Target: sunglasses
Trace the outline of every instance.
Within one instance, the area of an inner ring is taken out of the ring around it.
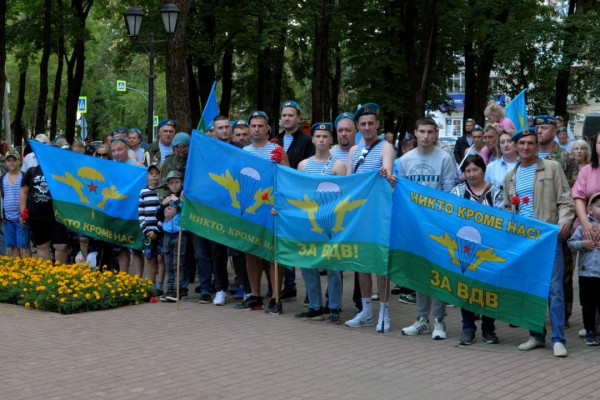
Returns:
[[[97,157],[108,158],[109,154],[108,156],[108,153],[97,153],[96,157],[97,155]]]

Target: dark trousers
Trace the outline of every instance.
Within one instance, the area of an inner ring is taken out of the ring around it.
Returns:
[[[595,331],[596,321],[596,314],[597,310],[600,310],[600,278],[579,276],[579,295],[582,308],[582,314],[585,331]]]
[[[461,309],[462,320],[463,324],[463,332],[476,332],[475,317],[475,313],[464,309]],[[482,322],[481,326],[482,332],[495,332],[495,319],[483,315],[481,316]]]

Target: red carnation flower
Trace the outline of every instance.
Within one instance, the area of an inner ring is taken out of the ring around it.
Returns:
[[[269,141],[272,143],[276,144],[278,143],[278,139],[277,138],[273,138]]]
[[[269,194],[267,193],[263,193],[261,197],[263,201],[264,199],[265,201],[268,200],[269,196]]]
[[[283,160],[283,153],[284,151],[282,147],[278,146],[273,150],[271,151],[272,157],[271,156],[271,161],[279,163]]]
[[[516,205],[515,206],[520,204],[520,200],[519,196],[514,196],[510,198],[510,201],[512,205]]]
[[[27,220],[29,217],[28,209],[24,208],[26,209],[23,209],[20,215],[20,218],[24,220]]]
[[[524,196],[522,200],[523,204],[529,204],[530,200],[528,196]]]
[[[149,301],[152,303],[156,303],[158,301],[157,297],[150,297]]]

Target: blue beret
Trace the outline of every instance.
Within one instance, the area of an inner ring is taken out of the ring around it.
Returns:
[[[563,117],[559,115],[560,116],[554,116],[554,118],[556,121],[561,120],[559,121],[564,121],[564,118]]]
[[[236,120],[231,123],[233,129],[234,128],[238,126],[248,126],[248,122],[247,121],[243,119],[238,119],[240,120]]]
[[[301,110],[299,106],[296,101],[291,100],[287,100],[282,103],[280,108],[280,112],[286,107],[290,107],[295,108],[298,112],[299,115],[301,112]]]
[[[166,119],[159,122],[157,129],[159,129],[163,127],[164,126],[171,126],[175,128],[175,129],[177,128],[177,124],[176,121],[170,119]]]
[[[313,133],[317,130],[324,130],[329,132],[332,133],[332,124],[329,122],[321,122],[314,124],[311,128],[311,133]]]
[[[251,118],[260,117],[264,118],[267,122],[267,124],[269,120],[267,115],[265,112],[261,111],[255,111],[251,113],[248,119],[248,124],[253,119]]]
[[[133,132],[137,133],[140,139],[141,137],[142,139],[142,134],[139,128],[135,127],[133,128],[131,128],[128,133]]]
[[[527,127],[519,129],[518,129],[515,134],[511,137],[512,142],[517,142],[519,139],[525,136],[529,136],[534,135],[535,137],[536,133],[535,128],[531,127]]]
[[[475,125],[472,130],[472,132],[475,131],[482,131],[482,132],[484,131],[482,127],[478,125]]]
[[[568,132],[567,128],[565,127],[562,127],[558,128],[557,132],[559,133],[562,132]]]
[[[178,132],[174,137],[171,144],[173,148],[174,147],[179,146],[177,145],[189,146],[190,142],[190,135],[184,132]]]
[[[337,130],[337,126],[339,122],[343,119],[349,119],[353,121],[354,123],[354,114],[353,114],[349,112],[343,112],[339,115],[338,115],[334,122],[334,126]]]
[[[475,119],[471,118],[467,118],[466,120],[465,118],[465,123],[467,122],[471,122],[476,123]]]
[[[549,115],[539,115],[534,118],[534,124],[535,126],[539,125],[543,125],[547,124],[556,125],[556,121],[554,117]]]
[[[362,105],[357,111],[354,116],[354,120],[356,121],[358,120],[360,116],[367,115],[375,115],[377,118],[379,115],[379,111],[380,109],[378,105],[374,103],[367,103],[363,105]]]

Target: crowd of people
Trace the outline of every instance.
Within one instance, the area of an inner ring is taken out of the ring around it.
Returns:
[[[453,155],[438,146],[438,126],[432,118],[418,118],[413,132],[404,137],[397,152],[389,135],[379,136],[379,105],[372,103],[363,104],[353,113],[343,112],[332,122],[326,121],[313,124],[310,137],[301,130],[301,107],[291,99],[280,106],[281,133],[270,133],[269,118],[263,111],[252,112],[248,118],[231,121],[221,114],[215,118],[206,134],[264,159],[271,160],[272,153],[281,147],[281,164],[310,174],[345,175],[377,170],[393,185],[399,179],[406,179],[492,207],[514,210],[510,200],[514,195],[532,200],[517,207],[516,213],[560,226],[554,264],[546,267],[552,271],[548,303],[552,333],[551,342],[554,355],[561,358],[567,355],[564,331],[568,327],[573,304],[574,258],[577,263],[584,328],[580,333],[587,345],[598,345],[596,330],[600,305],[600,135],[594,136],[589,143],[582,139],[571,141],[560,117],[545,115],[532,118],[530,126],[518,129],[504,114],[503,108],[492,102],[485,110],[487,122],[482,129],[473,118],[465,119],[465,134],[457,140]],[[142,275],[147,264],[147,273],[164,302],[175,302],[188,294],[189,282],[198,279],[196,290],[201,304],[225,305],[228,295],[241,302],[234,305],[235,309],[260,310],[275,315],[283,313],[283,302],[297,300],[295,266],[278,266],[254,255],[241,252],[179,228],[183,185],[191,137],[187,132],[178,132],[176,121],[168,119],[159,122],[157,142],[146,144],[139,129],[119,128],[104,137],[101,145],[94,149],[89,140],[69,144],[62,138],[51,143],[44,133],[37,135],[34,140],[96,157],[148,167],[147,186],[139,195],[139,219],[144,239],[143,250],[133,250],[104,243],[71,232],[54,218],[51,195],[34,153],[27,150],[21,164],[21,154],[13,150],[6,150],[1,190],[5,249],[12,256],[30,257],[32,242],[38,257],[60,261],[85,260],[94,267],[104,266],[128,273],[132,262],[135,274]],[[445,316],[447,304],[440,300],[391,282],[385,276],[378,276],[374,291],[372,274],[355,273],[353,300],[359,312],[344,323],[351,328],[373,327],[383,334],[391,329],[389,293],[400,294],[399,301],[416,305],[416,321],[400,330],[406,336],[430,333],[433,340],[446,340]],[[334,324],[341,324],[342,272],[300,269],[306,290],[305,310],[294,317],[301,319],[322,320]],[[463,330],[458,343],[467,346],[475,341],[478,315],[468,310],[461,310]],[[498,343],[494,319],[481,315],[482,339],[489,344]],[[545,346],[545,331],[531,332],[528,340],[518,347],[525,351]],[[326,302],[323,301],[320,274],[327,275]],[[261,291],[262,272],[267,276],[268,289],[264,296]],[[231,258],[235,279],[229,283],[227,266]],[[380,302],[377,321],[372,307],[376,299]],[[176,265],[179,257],[181,275],[176,283]],[[429,313],[435,318],[430,324]]]

